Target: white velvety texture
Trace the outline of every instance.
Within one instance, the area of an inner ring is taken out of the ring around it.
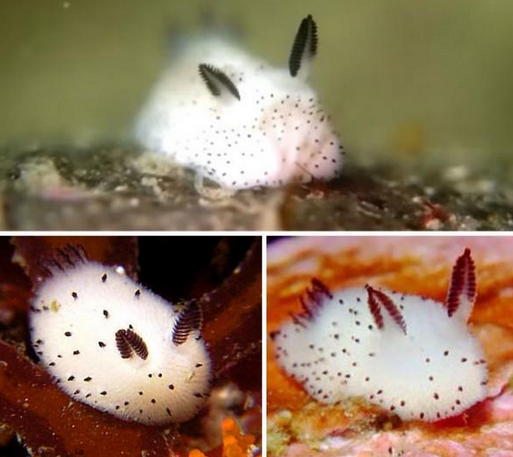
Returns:
[[[164,154],[174,159],[180,165],[194,169],[200,174],[227,188],[238,189],[259,186],[278,187],[293,181],[309,182],[313,179],[328,180],[338,175],[342,167],[343,153],[339,140],[319,102],[316,93],[305,81],[305,73],[310,63],[306,61],[298,77],[292,77],[286,68],[275,68],[249,55],[224,39],[208,37],[190,44],[163,74],[138,118],[135,134],[139,142],[150,150]],[[202,63],[212,65],[224,72],[235,84],[240,94],[240,101],[225,89],[219,97],[212,94],[198,73],[198,66]]]
[[[383,311],[384,327],[378,328],[368,307],[366,288],[354,288],[335,292],[333,298],[324,297],[324,301],[305,327],[293,322],[286,323],[275,337],[278,361],[287,373],[302,383],[307,392],[320,402],[331,404],[348,397],[360,396],[397,414],[403,419],[419,419],[434,421],[461,413],[486,396],[487,369],[480,344],[467,327],[468,314],[457,313],[450,318],[444,305],[429,299],[380,289],[388,295],[400,310],[406,324],[406,335],[387,312]]]
[[[113,268],[94,262],[87,262],[62,272],[56,272],[38,288],[31,307],[30,322],[32,344],[42,363],[63,390],[75,399],[124,419],[150,424],[160,424],[185,421],[194,416],[202,406],[210,388],[210,360],[199,331],[194,330],[183,344],[175,346],[172,341],[173,327],[179,313],[172,305]],[[147,345],[148,357],[144,360],[135,354],[123,360],[116,344],[116,331],[130,328],[138,334]]]

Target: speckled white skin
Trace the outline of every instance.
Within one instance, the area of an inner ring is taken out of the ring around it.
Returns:
[[[309,64],[306,60],[297,77],[292,77],[286,68],[274,68],[266,63],[249,55],[231,43],[219,38],[209,37],[191,44],[163,74],[138,118],[135,133],[137,140],[148,149],[170,156],[180,165],[191,168],[226,188],[239,189],[260,186],[278,187],[293,181],[329,180],[338,175],[342,167],[343,153],[338,137],[319,103],[316,93],[305,81]],[[213,65],[230,77],[240,93],[240,101],[227,91],[218,96],[211,94],[198,72],[198,66],[202,63]]]
[[[55,378],[61,388],[75,399],[124,419],[155,425],[188,420],[194,416],[202,406],[210,388],[210,360],[203,341],[198,331],[194,329],[185,343],[177,346],[172,343],[173,326],[179,313],[169,303],[112,268],[95,262],[87,262],[62,272],[56,272],[39,287],[33,300],[30,315],[30,323],[32,344],[43,365]],[[145,361],[135,354],[126,360],[122,358],[116,344],[115,332],[121,329],[128,329],[129,325],[145,341],[149,355]]]
[[[332,300],[327,297],[305,328],[293,322],[286,323],[275,337],[278,361],[287,373],[302,383],[309,394],[322,403],[332,404],[348,397],[360,396],[393,412],[403,419],[420,419],[432,421],[459,414],[486,396],[487,370],[481,345],[466,327],[471,308],[465,303],[468,314],[460,312],[449,318],[444,304],[417,296],[400,294],[382,289],[400,309],[407,327],[406,335],[387,312],[383,312],[384,328],[378,329],[367,304],[368,293],[363,287],[334,292]]]

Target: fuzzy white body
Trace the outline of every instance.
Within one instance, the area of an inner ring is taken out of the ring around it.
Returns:
[[[172,341],[173,326],[178,314],[172,305],[112,268],[93,262],[86,262],[64,272],[56,272],[39,287],[33,300],[30,321],[32,343],[45,368],[55,377],[62,389],[75,399],[124,419],[150,424],[161,424],[187,420],[194,416],[202,406],[210,388],[210,359],[198,331],[194,331],[183,345],[175,346]],[[116,331],[131,327],[145,341],[149,355],[145,361],[136,355],[124,360],[116,346]]]
[[[316,94],[300,75],[292,78],[286,69],[278,69],[250,56],[237,47],[224,40],[210,37],[190,45],[164,73],[152,93],[137,122],[135,134],[138,141],[149,149],[169,156],[182,166],[191,168],[226,188],[238,189],[260,186],[278,187],[293,181],[309,182],[313,179],[328,180],[338,175],[342,167],[343,157],[339,140],[319,102]],[[240,93],[240,101],[228,92],[218,96],[212,95],[197,72],[200,63],[213,64],[231,78]]]
[[[487,369],[480,344],[468,329],[466,319],[448,317],[446,307],[432,300],[383,290],[400,309],[407,327],[406,335],[387,313],[383,312],[384,328],[378,329],[367,304],[367,292],[363,287],[334,292],[333,300],[327,298],[310,322],[304,327],[293,322],[284,325],[275,338],[278,361],[287,373],[303,384],[307,392],[320,402],[331,404],[348,397],[362,397],[397,414],[403,419],[419,419],[434,421],[461,413],[486,396]]]

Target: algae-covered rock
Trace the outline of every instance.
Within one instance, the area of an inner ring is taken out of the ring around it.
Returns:
[[[398,167],[379,165],[348,165],[339,179],[327,183],[317,182],[278,189],[263,189],[228,192],[155,155],[126,146],[103,146],[70,152],[65,148],[32,151],[25,154],[10,155],[0,170],[3,208],[0,220],[4,229],[17,230],[507,230],[513,227],[513,189],[506,184],[474,174],[464,167],[454,167],[419,175],[398,171]]]

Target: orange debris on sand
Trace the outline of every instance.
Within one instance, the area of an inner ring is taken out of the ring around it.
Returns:
[[[254,444],[255,440],[254,436],[249,434],[245,435],[241,433],[241,429],[233,418],[227,418],[223,420],[222,427],[222,432],[223,446],[222,457],[248,457],[250,446]],[[189,457],[207,457],[204,453],[194,448],[189,454]]]

